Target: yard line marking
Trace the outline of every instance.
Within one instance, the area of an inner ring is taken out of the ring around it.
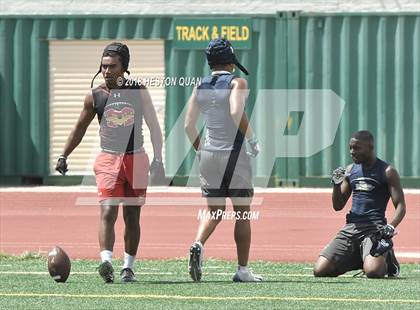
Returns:
[[[48,272],[44,271],[0,271],[0,275],[48,275]],[[263,273],[264,276],[269,277],[277,278],[290,277],[312,277],[315,279],[312,273],[310,274],[295,274],[275,273],[277,274],[269,273]],[[141,275],[178,275],[178,273],[170,272],[136,272],[136,274]],[[222,276],[231,276],[234,272],[203,272],[204,275],[213,276],[211,275]],[[70,275],[98,275],[98,273],[93,271],[79,272],[71,272]],[[341,278],[354,278],[353,274],[347,274],[339,276]]]
[[[48,275],[48,272],[42,271],[0,271],[0,274],[11,275],[39,275]],[[170,272],[137,272],[137,274],[144,275],[177,275],[176,273]],[[98,272],[71,272],[70,275],[98,275]]]
[[[48,275],[48,271],[0,271],[0,275]],[[313,274],[283,274],[285,273],[279,274],[270,274],[264,273],[265,276],[292,277],[313,277]],[[136,272],[136,274],[141,275],[178,275],[178,273],[170,272]],[[210,275],[230,276],[234,273],[232,272],[229,273],[225,272],[205,272],[202,274],[212,276]],[[86,271],[88,272],[71,272],[70,275],[98,275],[98,272],[92,272]],[[344,275],[345,278],[349,275]]]
[[[111,299],[115,298],[146,299],[191,300],[199,300],[222,301],[228,300],[237,301],[262,300],[273,301],[327,301],[350,302],[356,302],[393,303],[408,303],[415,304],[420,303],[420,299],[373,299],[351,298],[318,297],[303,297],[287,296],[283,297],[277,296],[239,296],[235,297],[231,296],[196,296],[174,295],[141,294],[108,294],[104,295],[98,294],[80,294],[46,293],[16,293],[0,292],[0,296],[5,297],[47,297],[70,298],[84,298],[89,299],[102,298]]]
[[[48,275],[48,271],[0,271],[0,275]],[[282,273],[276,274],[270,274],[264,273],[265,276],[291,277],[313,277],[313,274],[286,274]],[[136,272],[136,274],[141,275],[178,275],[178,273],[170,272]],[[205,272],[202,274],[209,275],[214,275],[229,276],[233,274],[233,272]],[[88,272],[90,271],[83,272],[79,272],[71,272],[70,275],[97,275],[97,272]],[[340,277],[353,277],[350,275],[343,275]]]

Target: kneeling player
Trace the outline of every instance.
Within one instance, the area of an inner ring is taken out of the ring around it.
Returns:
[[[397,277],[399,273],[399,265],[394,254],[392,237],[396,226],[401,222],[405,215],[406,206],[398,172],[388,164],[375,156],[373,136],[369,131],[358,131],[352,135],[349,143],[350,153],[354,163],[348,166],[347,169],[341,168],[334,170],[332,178],[333,188],[332,200],[334,211],[342,210],[353,192],[351,211],[346,215],[346,224],[338,233],[335,238],[322,251],[314,269],[314,276],[319,277],[335,277],[351,270],[362,269],[368,278]],[[384,214],[390,197],[396,209],[392,221],[388,224]]]

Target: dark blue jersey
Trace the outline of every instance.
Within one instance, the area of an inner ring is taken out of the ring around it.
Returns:
[[[237,77],[227,72],[204,77],[197,89],[197,102],[204,119],[206,128],[204,145],[202,148],[209,151],[240,151],[244,138],[243,134],[239,131],[232,118],[230,112],[230,107],[231,81]]]
[[[374,164],[370,169],[363,168],[361,164],[353,164],[348,180],[352,189],[352,207],[346,218],[348,223],[361,223],[384,224],[386,223],[385,213],[390,194],[386,178],[385,171],[389,164],[377,158]]]

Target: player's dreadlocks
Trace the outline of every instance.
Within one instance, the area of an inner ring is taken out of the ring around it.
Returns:
[[[130,74],[128,70],[128,68],[130,57],[129,49],[128,49],[127,45],[117,42],[113,42],[105,47],[101,58],[107,56],[111,56],[111,57],[116,55],[120,56],[120,57],[124,71]],[[93,83],[96,77],[101,71],[101,64],[100,64],[98,72],[96,73],[91,82],[91,88],[93,88]]]

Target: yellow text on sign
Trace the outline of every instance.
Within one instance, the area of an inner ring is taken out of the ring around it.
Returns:
[[[246,26],[222,26],[220,30],[220,37],[226,38],[227,39],[231,41],[247,41],[249,38],[249,28]]]
[[[177,39],[183,41],[206,41],[210,40],[209,31],[209,26],[176,26],[177,35]]]
[[[248,26],[221,26],[220,28],[213,26],[211,32],[209,26],[200,26],[176,26],[177,38],[178,41],[209,41],[211,37],[213,39],[220,37],[226,38],[231,41],[245,41],[249,40],[250,36],[250,31]]]

